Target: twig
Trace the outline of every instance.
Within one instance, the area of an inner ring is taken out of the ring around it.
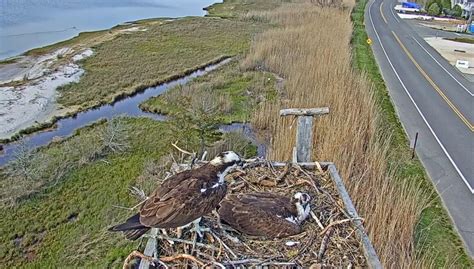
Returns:
[[[335,221],[329,224],[320,234],[321,235],[325,234],[328,229],[336,225],[338,225],[348,222],[356,220],[360,220],[363,221],[363,218],[348,218],[350,219],[345,219],[337,221]]]
[[[316,222],[321,229],[323,230],[325,229],[323,225],[322,224],[319,219],[313,211],[311,209],[310,213],[312,217]]]
[[[217,248],[213,246],[197,242],[195,243],[193,241],[177,238],[175,238],[159,235],[153,237],[163,240],[167,240],[168,241],[181,243],[191,245],[195,244],[197,246],[200,247],[206,248],[212,250],[218,251],[218,248]],[[147,237],[146,235],[145,237]]]
[[[203,267],[205,264],[201,261],[199,260],[195,257],[191,255],[187,254],[177,254],[177,255],[165,257],[161,257],[160,260],[163,262],[171,262],[178,259],[184,259],[191,260],[198,264],[199,266]]]
[[[144,191],[136,187],[132,187],[128,190],[130,190],[131,194],[137,197],[142,201],[144,201],[148,199],[148,195],[147,197]]]
[[[179,151],[187,155],[194,156],[195,154],[188,151],[182,149],[177,146],[177,142],[179,141],[174,142],[176,143],[172,143],[172,146],[176,148]]]
[[[129,268],[132,259],[137,257],[147,261],[151,264],[155,264],[158,263],[162,264],[165,268],[169,268],[166,265],[153,257],[147,256],[140,252],[136,250],[134,250],[129,254],[125,260],[122,268],[125,269]]]
[[[330,237],[332,233],[333,229],[332,227],[328,227],[330,228],[326,231],[321,243],[321,244],[317,257],[318,262],[321,262],[328,245]]]
[[[216,261],[215,257],[212,256],[208,254],[197,251],[196,256],[200,256],[205,258],[209,260],[210,262],[206,264],[204,268],[216,268],[214,267],[208,267],[213,264],[214,265],[220,268],[224,268],[225,269],[225,266],[222,264]]]
[[[256,259],[242,259],[244,260],[227,261],[222,264],[227,265],[233,265],[252,264],[257,264],[261,266],[268,266],[272,265],[277,266],[293,266],[298,264],[291,262],[267,262]]]
[[[211,234],[218,240],[220,244],[222,244],[227,251],[235,258],[239,257],[223,242],[223,240],[218,237],[215,233],[211,231]]]
[[[208,152],[206,151],[205,150],[201,157],[201,161],[204,161],[207,156]]]
[[[237,260],[231,261],[227,261],[222,264],[227,265],[237,265],[251,263],[258,263],[258,264],[262,263],[262,261],[257,259],[244,259],[242,260]]]
[[[247,186],[253,190],[254,191],[259,192],[259,188],[258,190],[255,186],[252,186],[254,185],[243,177],[241,176],[238,177],[243,180],[247,185]]]
[[[291,166],[288,162],[284,168],[283,172],[278,176],[276,180],[277,182],[281,182],[286,176],[289,173]]]
[[[324,173],[324,172],[319,162],[316,161],[314,162],[316,167],[317,167],[317,169],[320,173]]]
[[[148,198],[147,196],[147,198],[136,205],[130,208],[122,206],[116,205],[112,205],[112,207],[123,209],[129,210],[131,211],[135,210],[135,209],[143,204]]]
[[[214,261],[211,263],[223,269],[227,268],[222,264],[215,261]]]

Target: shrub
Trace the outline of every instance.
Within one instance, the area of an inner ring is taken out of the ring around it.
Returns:
[[[453,16],[457,17],[461,17],[462,13],[462,9],[459,5],[455,5],[452,10],[453,14]]]
[[[433,3],[429,6],[428,10],[428,14],[434,16],[436,16],[440,14],[441,10],[438,4],[437,3]]]

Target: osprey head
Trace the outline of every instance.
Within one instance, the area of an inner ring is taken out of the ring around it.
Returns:
[[[298,192],[293,195],[298,214],[297,218],[299,223],[303,222],[309,215],[310,211],[310,207],[311,197],[308,193]]]
[[[243,162],[242,158],[239,155],[232,151],[227,151],[221,153],[215,157],[215,158],[210,161],[210,164],[214,166],[220,166],[224,168],[226,168],[232,166],[242,166]]]

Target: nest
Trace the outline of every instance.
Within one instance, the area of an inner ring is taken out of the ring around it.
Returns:
[[[366,259],[363,254],[361,243],[356,234],[356,228],[345,210],[344,205],[328,173],[321,170],[317,171],[306,170],[298,166],[290,165],[283,167],[273,167],[269,161],[252,165],[228,175],[228,193],[269,192],[277,193],[290,197],[297,192],[306,192],[313,198],[311,202],[311,215],[303,224],[303,233],[288,238],[268,240],[242,235],[228,227],[219,223],[216,214],[210,214],[204,217],[201,224],[210,229],[201,240],[196,240],[196,233],[184,232],[180,239],[175,238],[174,231],[168,231],[167,235],[158,234],[158,253],[159,261],[155,259],[156,267],[168,267],[191,268],[196,266],[214,268],[243,268],[261,266],[273,268],[292,268],[296,267],[313,268],[336,268],[367,267]]]

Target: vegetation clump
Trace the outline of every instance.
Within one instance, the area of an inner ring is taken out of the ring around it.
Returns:
[[[67,107],[79,107],[83,109],[105,103],[109,103],[121,96],[128,95],[145,88],[159,84],[184,75],[191,71],[222,58],[226,56],[231,56],[241,53],[248,47],[251,36],[261,28],[260,24],[233,20],[225,20],[217,18],[205,18],[193,17],[170,21],[161,20],[140,22],[147,31],[139,31],[128,34],[117,35],[114,39],[106,41],[94,47],[94,55],[84,60],[81,66],[86,70],[79,82],[68,84],[60,88],[58,102]]]
[[[437,3],[433,3],[429,6],[428,10],[428,14],[434,16],[440,15],[441,13],[441,9],[438,5]]]

